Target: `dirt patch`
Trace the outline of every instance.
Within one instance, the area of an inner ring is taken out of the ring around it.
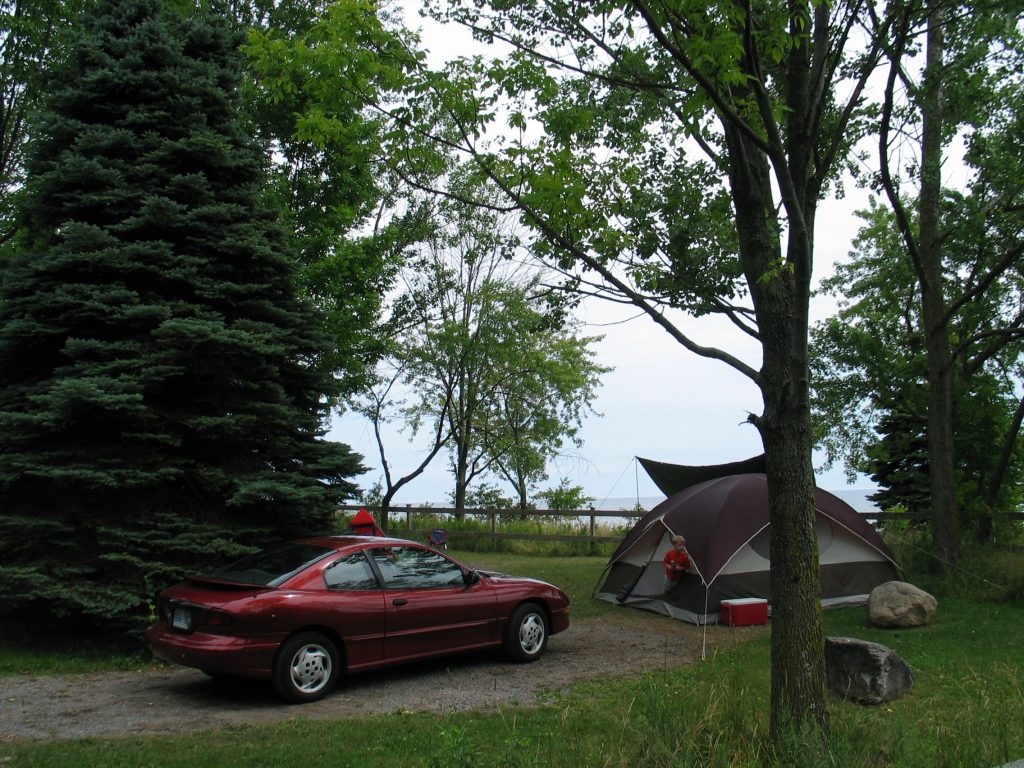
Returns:
[[[249,681],[216,681],[195,670],[172,667],[80,675],[19,676],[0,678],[0,741],[175,733],[301,718],[336,719],[399,711],[445,712],[536,705],[544,693],[561,690],[578,681],[635,674],[652,669],[673,668],[700,660],[705,639],[703,629],[635,611],[624,611],[609,619],[575,621],[569,630],[551,638],[546,655],[536,663],[521,665],[508,663],[495,654],[477,654],[352,676],[325,700],[300,706],[281,703],[268,684]],[[716,649],[750,636],[751,629],[731,629],[708,627],[706,651],[709,657]]]

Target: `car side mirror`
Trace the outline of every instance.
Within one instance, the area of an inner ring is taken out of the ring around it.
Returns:
[[[482,580],[478,572],[474,570],[468,570],[463,573],[465,585],[469,587],[477,584]]]

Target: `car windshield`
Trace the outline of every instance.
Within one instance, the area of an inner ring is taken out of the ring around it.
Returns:
[[[246,557],[215,573],[211,574],[212,578],[240,583],[275,587],[282,583],[295,574],[335,551],[327,547],[299,543],[295,543],[268,550]]]

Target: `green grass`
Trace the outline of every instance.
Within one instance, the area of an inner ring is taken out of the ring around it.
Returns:
[[[140,669],[153,666],[154,662],[144,653],[130,654],[116,651],[93,648],[84,648],[73,650],[50,650],[38,648],[26,648],[9,645],[0,645],[0,677],[19,674],[34,674],[39,675],[52,674],[87,673],[107,671]]]
[[[472,567],[541,579],[557,585],[569,595],[571,602],[571,614],[573,618],[580,618],[607,615],[620,609],[607,603],[592,600],[591,596],[607,563],[607,556],[541,557],[526,555],[449,550],[449,554]]]
[[[752,640],[717,653],[703,663],[623,680],[599,681],[574,686],[535,709],[511,707],[496,713],[392,714],[355,720],[311,721],[295,710],[295,719],[277,724],[150,738],[89,739],[50,743],[13,742],[0,745],[0,763],[16,766],[281,766],[420,766],[427,768],[512,768],[540,766],[826,766],[934,768],[1001,765],[1024,755],[1024,607],[1019,601],[993,602],[962,593],[959,580],[936,580],[939,611],[935,624],[918,630],[888,631],[868,627],[863,606],[824,612],[825,634],[854,636],[883,643],[897,651],[913,668],[917,685],[911,695],[881,707],[862,707],[830,697],[831,738],[828,750],[794,735],[774,756],[767,748],[770,637],[765,633],[748,633]],[[473,565],[550,579],[567,589],[574,601],[573,616],[597,618],[629,610],[588,600],[604,558],[550,558],[458,552],[453,554]],[[1023,564],[1010,559],[1010,574]],[[989,568],[976,553],[978,568]],[[670,621],[650,614],[650,621]]]

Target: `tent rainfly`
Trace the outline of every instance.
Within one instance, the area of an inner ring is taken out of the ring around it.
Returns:
[[[767,481],[763,473],[748,473],[708,479],[674,493],[639,520],[611,557],[595,598],[650,610],[698,624],[719,622],[721,600],[753,597],[771,600],[770,568],[770,534]],[[892,553],[872,526],[839,497],[815,488],[814,503],[821,572],[822,605],[831,606],[864,603],[873,587],[897,578],[897,567]],[[663,593],[662,559],[674,534],[684,535],[691,558],[691,572],[669,593]]]

